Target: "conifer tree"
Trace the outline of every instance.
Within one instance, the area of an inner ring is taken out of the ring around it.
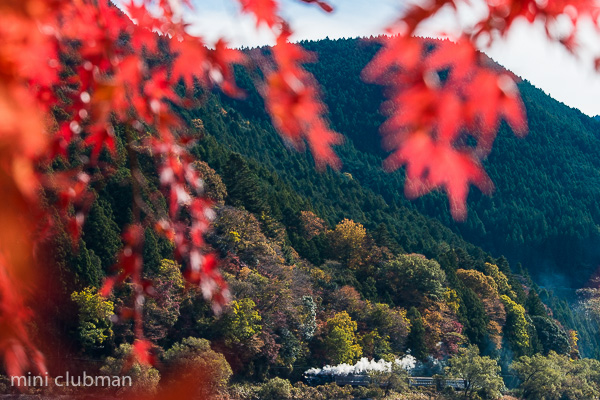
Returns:
[[[84,233],[83,238],[87,245],[88,249],[92,250],[100,258],[102,267],[105,270],[114,264],[116,255],[121,247],[120,230],[114,219],[110,204],[100,197],[92,206],[84,227]]]
[[[378,246],[386,247],[395,252],[399,252],[399,247],[395,240],[392,237],[386,224],[382,222],[377,227],[373,234],[373,238]]]
[[[411,350],[411,354],[419,360],[423,360],[427,357],[428,351],[425,342],[425,329],[422,317],[419,311],[415,307],[411,307],[406,314],[411,324],[411,328],[407,340],[407,347]]]
[[[242,206],[252,213],[259,214],[268,210],[265,200],[265,196],[262,192],[260,183],[255,173],[251,171],[247,163],[240,154],[235,153],[231,154],[226,165],[223,177],[227,188],[227,202],[232,205],[237,206]]]
[[[460,291],[461,297],[461,301],[459,309],[459,315],[460,321],[464,326],[464,332],[470,341],[472,343],[477,345],[480,349],[480,350],[484,348],[487,335],[488,316],[485,311],[483,304],[473,290],[465,287]]]
[[[161,263],[161,255],[160,255],[158,242],[154,231],[149,228],[146,228],[144,234],[145,236],[143,248],[143,262],[145,267],[148,272],[157,272]]]
[[[544,305],[540,299],[536,291],[532,288],[531,288],[528,295],[525,306],[530,316],[536,316],[547,317],[547,313],[546,309]]]

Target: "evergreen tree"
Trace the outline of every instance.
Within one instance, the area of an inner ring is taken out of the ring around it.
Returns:
[[[488,317],[483,304],[473,290],[465,287],[460,291],[461,299],[459,310],[459,317],[460,321],[464,326],[464,332],[470,341],[472,343],[477,345],[481,351],[485,348],[487,336]]]
[[[144,233],[143,256],[144,270],[148,273],[154,273],[158,272],[161,262],[161,255],[159,251],[159,245],[157,240],[156,235],[152,229],[146,228]]]
[[[384,247],[388,248],[394,252],[398,252],[400,250],[398,245],[392,237],[386,224],[382,222],[377,227],[373,234],[373,238],[378,246]]]
[[[256,174],[250,170],[248,164],[239,153],[231,154],[226,165],[223,178],[227,188],[227,202],[232,205],[237,206],[242,206],[252,213],[259,214],[267,211],[266,197]]]
[[[531,288],[528,295],[525,305],[527,311],[530,316],[536,316],[547,317],[547,312],[545,307],[538,295],[536,291],[532,288]]]
[[[411,307],[407,313],[407,317],[409,320],[411,325],[410,332],[407,339],[407,347],[411,350],[411,354],[419,360],[425,360],[428,354],[427,348],[425,342],[425,329],[422,317],[416,307]]]
[[[551,319],[539,316],[533,316],[531,319],[540,342],[543,347],[544,354],[548,354],[551,350],[559,354],[569,354],[571,349],[568,336],[564,329]]]
[[[115,257],[121,246],[120,234],[120,230],[114,219],[110,204],[100,197],[92,206],[89,214],[86,220],[83,231],[83,240],[86,242],[88,249],[92,250],[100,258],[102,267],[105,271],[115,263]]]
[[[54,261],[58,267],[63,294],[70,294],[73,290],[82,288],[88,286],[99,287],[104,276],[101,265],[100,259],[93,250],[89,250],[85,241],[80,239],[75,249],[70,237],[64,231],[52,239]]]

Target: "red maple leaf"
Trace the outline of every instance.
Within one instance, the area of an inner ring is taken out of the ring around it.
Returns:
[[[91,156],[92,162],[98,161],[98,157],[103,147],[106,146],[109,151],[114,155],[116,154],[115,140],[113,131],[111,126],[95,125],[90,129],[90,133],[84,141],[85,145],[92,147],[92,152]]]
[[[144,46],[152,53],[157,50],[157,35],[156,31],[160,32],[164,32],[168,31],[168,24],[156,18],[146,9],[146,5],[142,2],[138,5],[132,0],[131,3],[123,5],[131,20],[137,24],[136,26],[131,24],[126,27],[126,31],[131,34],[131,45],[140,52]]]
[[[276,71],[268,71],[263,95],[266,107],[276,128],[282,136],[298,149],[302,149],[306,139],[319,167],[327,165],[338,168],[341,164],[332,149],[332,145],[341,143],[341,136],[327,128],[327,124],[321,116],[326,112],[326,108],[320,99],[315,79],[302,67],[302,63],[312,61],[315,57],[300,46],[288,42],[290,34],[289,27],[284,26],[277,39],[277,44],[273,48],[273,57],[277,67]]]
[[[466,216],[466,200],[470,183],[476,184],[484,193],[490,193],[493,189],[493,184],[475,157],[466,151],[459,151],[446,142],[433,140],[430,135],[422,131],[418,131],[406,135],[400,148],[387,159],[385,165],[388,170],[394,170],[406,164],[406,172],[405,193],[408,198],[415,198],[437,189],[444,189],[448,194],[451,213],[456,220],[464,220]]]
[[[502,73],[498,74],[486,69],[479,69],[476,75],[467,87],[467,94],[468,100],[466,105],[469,120],[476,123],[483,131],[485,135],[493,137],[498,128],[500,117],[504,117],[516,134],[523,135],[527,132],[527,123],[524,105],[519,95],[518,89],[512,78],[507,73]],[[486,143],[490,140],[483,139]]]
[[[174,76],[183,78],[188,90],[192,90],[194,86],[194,77],[198,68],[202,68],[207,61],[207,50],[202,39],[185,33],[179,38],[171,41],[172,48],[177,53],[177,57],[173,63],[172,72]],[[198,76],[201,80],[204,76]]]
[[[380,83],[384,83],[384,79],[389,73],[401,68],[404,72],[415,70],[422,60],[423,48],[422,41],[418,38],[396,35],[390,38],[384,37],[377,39],[382,43],[383,47],[374,57],[364,69],[361,76],[366,82]]]
[[[266,24],[269,28],[273,28],[275,24],[280,21],[278,14],[278,3],[274,0],[239,0],[243,12],[253,14],[256,18],[256,27],[260,26],[262,23]]]
[[[244,93],[237,87],[233,70],[233,64],[244,64],[246,61],[246,56],[238,50],[227,47],[227,42],[223,39],[219,39],[215,44],[215,48],[208,51],[207,57],[211,66],[207,73],[212,81],[220,86],[224,93],[230,96],[239,96]]]
[[[465,38],[461,38],[457,43],[446,41],[439,43],[431,54],[427,56],[425,63],[426,67],[438,70],[446,68],[451,68],[450,74],[453,79],[458,80],[465,78],[472,70],[476,63],[476,50],[473,44]]]

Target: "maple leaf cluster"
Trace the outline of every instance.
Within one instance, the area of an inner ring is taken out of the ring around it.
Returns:
[[[28,290],[30,285],[36,278],[33,257],[35,247],[32,240],[36,233],[35,229],[41,210],[37,203],[37,191],[40,182],[35,170],[34,160],[42,155],[48,146],[49,140],[44,128],[44,109],[39,100],[49,97],[49,93],[32,93],[28,88],[33,71],[39,72],[39,80],[46,84],[56,81],[56,72],[52,61],[57,62],[56,47],[37,27],[38,21],[46,19],[50,5],[43,4],[36,8],[29,8],[26,1],[10,1],[0,3],[0,115],[3,121],[0,131],[0,182],[2,201],[0,216],[4,228],[0,232],[0,348],[8,374],[17,375],[29,364],[28,360],[32,360],[34,369],[40,372],[44,370],[44,359],[33,343],[27,328],[32,316],[26,304],[30,298]]]
[[[47,0],[29,0],[21,2],[3,2],[1,18],[0,61],[4,71],[0,84],[0,108],[6,123],[0,130],[0,182],[7,199],[0,211],[7,224],[0,242],[0,325],[8,327],[0,333],[0,348],[10,375],[21,375],[33,359],[39,372],[44,372],[43,359],[28,336],[26,327],[31,316],[26,303],[33,288],[35,273],[32,266],[42,262],[34,257],[36,246],[49,237],[58,225],[66,227],[76,247],[87,214],[94,200],[93,185],[115,169],[100,156],[104,148],[112,161],[117,159],[115,126],[125,126],[127,156],[132,169],[134,223],[123,231],[123,247],[113,268],[116,274],[106,280],[100,293],[108,296],[115,285],[130,280],[134,294],[133,309],[123,309],[122,317],[134,319],[137,357],[141,362],[148,361],[151,345],[144,337],[141,325],[143,298],[151,293],[151,283],[142,279],[142,252],[145,227],[152,227],[175,244],[177,258],[189,279],[217,309],[228,301],[227,286],[216,267],[215,256],[202,254],[204,249],[203,235],[209,228],[213,216],[212,203],[203,197],[203,182],[194,167],[188,149],[194,138],[182,133],[186,127],[170,108],[171,103],[182,104],[190,99],[195,83],[207,89],[219,87],[227,94],[236,94],[232,65],[244,62],[244,56],[221,40],[212,48],[207,48],[201,38],[189,35],[172,2],[159,1],[159,13],[149,12],[154,2],[131,2],[123,6],[130,18],[108,1],[63,2]],[[137,163],[137,152],[141,149],[152,154],[159,172],[162,191],[169,204],[167,216],[148,213],[141,195],[145,182]],[[150,65],[147,55],[159,52],[158,43],[161,38],[169,43],[171,52],[177,56],[170,65]],[[58,157],[65,158],[74,152],[81,155],[79,166],[54,172],[50,165]],[[55,127],[47,126],[48,114],[57,107],[65,115]],[[180,78],[185,82],[190,96],[182,98],[172,91]],[[61,54],[75,54],[77,58],[70,72],[60,60]],[[90,170],[101,171],[94,176]]]
[[[448,193],[451,213],[455,219],[462,220],[467,216],[466,200],[471,182],[486,193],[490,193],[494,187],[481,165],[481,158],[489,153],[500,122],[500,116],[505,118],[516,133],[526,133],[526,119],[524,107],[512,77],[492,65],[484,66],[485,56],[477,52],[470,42],[463,40],[457,43],[445,42],[434,44],[428,41],[410,36],[398,35],[382,40],[383,47],[363,72],[364,80],[388,85],[388,100],[383,107],[383,111],[390,116],[381,128],[385,145],[392,153],[384,163],[390,171],[406,165],[405,194],[410,198],[415,198],[435,189],[443,189]],[[468,134],[478,142],[476,147],[467,145],[465,139]]]
[[[319,168],[323,168],[328,165],[338,170],[341,164],[332,147],[342,142],[342,136],[329,128],[324,116],[327,110],[320,98],[320,93],[314,77],[302,67],[302,63],[313,62],[315,57],[300,46],[289,41],[292,31],[289,24],[280,16],[278,3],[273,0],[240,0],[242,11],[255,15],[257,27],[263,24],[269,28],[276,40],[276,44],[271,48],[272,56],[272,64],[264,67],[265,82],[259,84],[267,111],[271,117],[274,126],[287,142],[297,149],[302,149],[306,141]],[[327,2],[313,0],[300,0],[306,3],[315,3],[328,13],[334,10]]]
[[[473,43],[477,40],[483,40],[488,46],[495,40],[506,36],[516,21],[523,20],[532,23],[537,21],[541,23],[549,40],[559,43],[572,53],[577,53],[579,47],[578,40],[581,24],[587,20],[592,23],[597,32],[600,32],[600,7],[595,0],[550,0],[546,1],[524,0],[511,0],[487,1],[475,4],[467,1],[455,0],[435,0],[431,2],[416,3],[411,4],[395,24],[401,34],[409,36],[415,33],[420,25],[443,9],[447,9],[457,12],[460,6],[472,7],[483,5],[485,12],[477,12],[480,18],[468,26],[462,27],[464,33]]]
[[[318,166],[322,167],[329,165],[335,168],[339,168],[341,164],[331,146],[341,143],[342,139],[341,135],[329,129],[323,115],[326,109],[324,104],[320,101],[318,90],[311,75],[301,67],[300,63],[311,60],[311,55],[297,44],[289,43],[288,38],[290,33],[285,27],[277,39],[277,44],[272,48],[273,56],[276,66],[275,70],[267,72],[266,83],[263,93],[267,110],[271,116],[273,124],[283,136],[298,149],[302,148],[305,139]]]
[[[493,42],[506,36],[515,21],[541,22],[549,41],[556,42],[575,55],[579,55],[578,38],[582,22],[589,20],[600,34],[600,8],[595,1],[550,0],[542,2],[530,0],[483,1],[487,13],[474,13],[481,18],[463,29],[462,35],[454,42],[431,43],[413,36],[420,26],[443,9],[454,11],[458,20],[459,6],[472,7],[473,3],[456,0],[437,0],[430,2],[413,3],[387,30],[394,36],[380,39],[383,47],[362,73],[366,81],[382,84],[388,88],[388,100],[382,109],[389,117],[381,130],[386,148],[394,152],[384,163],[390,171],[406,165],[405,194],[412,199],[436,189],[446,190],[449,198],[451,213],[456,220],[464,220],[467,214],[466,203],[470,183],[477,185],[485,194],[493,191],[493,184],[483,169],[481,163],[491,149],[501,119],[505,120],[517,135],[524,135],[527,131],[525,110],[516,85],[516,78],[493,63],[477,50],[477,45],[490,46]],[[469,136],[478,143],[475,147],[466,145]],[[595,59],[595,68],[600,72],[600,56]]]
[[[124,13],[107,0],[67,2],[51,0],[4,1],[1,7],[0,63],[3,72],[0,84],[0,107],[5,123],[0,132],[0,183],[8,199],[0,211],[7,224],[0,245],[0,324],[12,327],[1,331],[0,344],[9,373],[19,376],[33,359],[40,373],[45,370],[42,356],[26,332],[30,319],[27,293],[33,290],[36,264],[35,249],[60,226],[66,227],[76,248],[87,215],[95,199],[94,185],[115,171],[111,160],[118,160],[116,128],[124,130],[126,153],[132,172],[134,222],[123,229],[123,246],[112,269],[115,274],[106,279],[100,293],[108,297],[115,286],[130,281],[133,293],[132,307],[120,310],[121,319],[133,319],[135,336],[134,355],[140,362],[150,362],[153,345],[144,338],[142,318],[144,297],[152,295],[152,283],[142,279],[144,231],[148,226],[174,243],[175,254],[189,283],[196,286],[217,312],[228,301],[229,293],[214,255],[205,253],[204,234],[209,230],[214,214],[211,201],[203,196],[203,181],[191,164],[195,161],[187,149],[196,139],[170,108],[172,104],[190,106],[198,86],[206,90],[218,88],[230,97],[244,95],[234,81],[233,64],[247,64],[247,55],[230,48],[222,38],[209,47],[201,37],[190,34],[181,11],[192,6],[188,1],[146,0],[122,4]],[[335,155],[329,146],[339,141],[339,135],[328,130],[323,115],[325,111],[311,76],[299,65],[308,59],[300,46],[286,42],[290,33],[285,22],[277,14],[277,2],[264,1],[241,1],[242,12],[255,13],[258,24],[266,23],[280,39],[274,55],[276,68],[268,73],[264,83],[267,102],[277,99],[285,103],[285,108],[268,107],[275,121],[286,121],[277,125],[283,135],[299,146],[305,138],[320,163],[334,164]],[[168,212],[157,216],[145,203],[141,192],[148,187],[136,161],[140,151],[153,156],[159,175],[162,194],[168,203]],[[71,154],[80,154],[77,167],[54,171],[50,166],[58,158],[68,159]],[[168,63],[150,63],[151,56],[161,57],[159,43],[162,39],[173,57]],[[60,108],[62,116],[56,126],[48,126],[49,114]],[[178,96],[173,89],[180,80],[186,85],[186,97]],[[61,60],[63,54],[76,55],[68,67]],[[323,10],[332,10],[325,2],[315,1]]]

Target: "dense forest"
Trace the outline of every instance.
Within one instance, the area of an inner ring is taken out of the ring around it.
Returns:
[[[173,261],[173,244],[146,228],[144,246],[145,277],[155,282],[153,297],[144,304],[144,332],[157,345],[156,368],[136,365],[130,372],[136,389],[151,394],[161,382],[175,381],[190,371],[204,371],[202,386],[189,398],[280,399],[425,398],[424,391],[408,386],[408,374],[462,379],[469,384],[464,397],[496,398],[507,391],[527,399],[557,398],[580,399],[600,396],[600,347],[597,323],[575,307],[574,291],[592,278],[598,257],[600,210],[594,200],[600,188],[595,172],[600,146],[600,123],[557,102],[524,81],[519,85],[527,108],[530,131],[525,139],[516,139],[505,125],[485,166],[496,185],[496,193],[488,198],[473,190],[469,198],[469,218],[463,224],[452,221],[444,195],[435,193],[410,203],[403,195],[403,172],[386,173],[381,166],[386,155],[379,143],[381,88],[360,82],[360,72],[378,47],[371,42],[355,39],[301,43],[321,60],[310,68],[322,86],[332,126],[347,138],[337,149],[344,166],[341,171],[316,169],[310,155],[290,149],[275,132],[247,73],[238,70],[237,81],[248,94],[242,102],[199,90],[200,107],[174,107],[199,139],[193,150],[207,195],[215,201],[216,220],[207,239],[207,254],[213,251],[230,287],[232,300],[221,313],[215,313],[198,290],[185,285],[180,266]],[[46,250],[57,266],[47,283],[52,296],[37,306],[43,317],[39,330],[47,333],[48,363],[56,370],[86,369],[105,374],[118,374],[128,363],[133,335],[131,321],[127,319],[131,288],[126,284],[106,299],[97,292],[122,246],[121,231],[132,219],[132,188],[127,184],[132,168],[125,154],[124,129],[116,129],[117,170],[95,182],[96,198],[75,249],[67,233],[53,237]],[[355,365],[365,358],[389,365],[371,376],[372,386],[350,388],[331,384],[308,386],[305,371],[341,364]],[[149,157],[138,159],[147,183],[142,192],[158,208],[168,207],[158,193],[159,179]],[[60,170],[79,162],[72,153],[51,167]],[[57,122],[66,117],[58,109],[53,111]],[[246,50],[268,54],[269,48]],[[445,388],[447,399],[456,395]],[[100,159],[111,157],[105,150]]]
[[[502,125],[496,144],[485,166],[497,188],[493,197],[481,196],[475,189],[469,198],[470,218],[464,223],[453,223],[443,195],[433,194],[413,202],[417,210],[440,221],[467,240],[496,255],[502,254],[512,261],[524,263],[538,280],[553,286],[581,287],[595,271],[600,259],[596,249],[600,238],[597,227],[600,215],[596,199],[600,185],[597,176],[600,124],[576,110],[557,102],[525,81],[518,85],[527,108],[529,134],[522,140],[514,136],[506,125]],[[383,99],[380,87],[364,83],[360,78],[361,72],[379,46],[359,40],[324,40],[304,43],[306,48],[316,53],[320,62],[308,66],[322,85],[324,99],[329,108],[332,126],[349,140],[340,151],[344,164],[344,171],[350,173],[364,187],[383,197],[386,203],[408,204],[402,193],[403,172],[388,174],[380,166],[385,155],[380,142],[379,127],[385,118],[377,110]],[[250,102],[235,102],[235,109],[255,121],[267,121],[267,116],[261,110],[258,97],[250,95]],[[555,285],[551,274],[559,274],[560,285]],[[576,267],[580,274],[570,274],[571,267]],[[285,174],[280,165],[272,164],[275,169]]]

